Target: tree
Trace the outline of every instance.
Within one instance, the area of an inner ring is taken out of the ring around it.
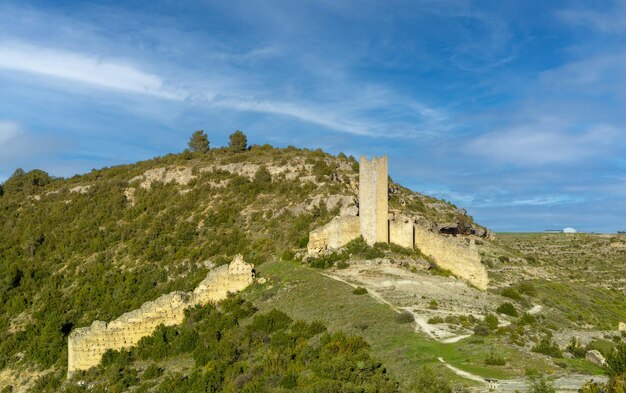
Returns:
[[[54,179],[49,174],[44,171],[36,169],[26,172],[19,167],[6,181],[3,186],[4,192],[8,194],[21,193],[19,192],[31,193],[36,192],[37,188],[42,187],[50,183]]]
[[[242,131],[238,130],[229,136],[229,148],[234,152],[241,152],[247,150],[247,137]]]
[[[191,151],[200,153],[204,154],[210,151],[210,146],[209,141],[206,134],[203,130],[198,130],[193,133],[189,141],[188,145]]]

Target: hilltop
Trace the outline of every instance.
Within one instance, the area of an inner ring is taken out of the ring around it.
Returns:
[[[529,363],[539,372],[551,374],[566,386],[578,386],[603,370],[584,358],[588,349],[609,356],[626,334],[614,332],[625,319],[623,236],[599,237],[588,235],[494,235],[455,205],[404,188],[389,179],[389,210],[411,217],[423,228],[441,237],[471,238],[490,277],[486,292],[470,286],[441,268],[419,250],[381,243],[370,246],[358,237],[339,250],[312,258],[306,256],[309,233],[339,215],[357,212],[359,163],[352,157],[292,147],[278,148],[265,145],[242,149],[216,148],[194,153],[187,151],[132,164],[100,169],[67,179],[53,178],[40,170],[17,172],[3,184],[0,199],[0,308],[0,385],[28,387],[36,391],[84,391],[85,386],[112,391],[200,390],[208,383],[220,390],[278,391],[324,389],[439,392],[452,392],[452,388],[485,390],[484,378],[508,379],[510,389],[523,387]],[[129,349],[105,354],[101,365],[66,382],[68,334],[78,328],[89,326],[94,320],[111,321],[169,292],[192,292],[210,271],[229,262],[237,253],[254,266],[261,280],[222,304],[189,310],[182,325],[160,329]],[[214,342],[216,336],[229,338],[222,345]]]
[[[87,325],[95,319],[110,320],[166,293],[176,290],[189,291],[199,283],[211,266],[223,264],[239,252],[249,262],[259,265],[306,248],[309,231],[327,222],[342,209],[354,208],[357,196],[358,162],[352,157],[290,147],[282,149],[264,145],[237,152],[227,148],[212,149],[205,154],[184,152],[132,164],[100,169],[67,179],[53,178],[38,169],[27,173],[18,170],[4,185],[0,203],[1,238],[0,243],[1,276],[0,351],[0,368],[45,370],[66,368],[66,337],[73,328]],[[488,232],[463,211],[446,202],[414,192],[391,181],[390,207],[421,217],[420,223],[429,229],[484,235]]]

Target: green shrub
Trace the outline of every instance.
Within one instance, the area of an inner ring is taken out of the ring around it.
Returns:
[[[554,341],[550,335],[545,335],[531,350],[534,352],[539,353],[550,356],[556,358],[562,358],[562,353],[558,345]]]
[[[567,347],[566,346],[566,350],[574,356],[578,358],[584,358],[586,354],[586,349],[576,337],[572,337]]]
[[[527,313],[524,313],[520,318],[518,322],[520,326],[527,325],[531,325],[535,323],[536,323],[537,320],[536,317],[531,314]]]
[[[163,373],[163,369],[159,368],[155,363],[151,363],[145,370],[141,377],[144,379],[152,379],[160,377]]]
[[[344,247],[347,253],[356,256],[360,257],[364,259],[369,260],[383,257],[385,254],[383,250],[379,247],[372,247],[367,244],[362,236],[361,236],[351,241]]]
[[[415,392],[426,393],[453,393],[454,391],[447,377],[438,373],[435,369],[429,366],[424,366],[418,371],[415,384],[413,387]]]
[[[552,383],[548,381],[544,375],[538,375],[535,373],[530,373],[527,375],[529,388],[528,387],[527,393],[557,393]]]
[[[513,317],[517,317],[518,313],[514,305],[508,302],[504,302],[506,303],[501,304],[496,310],[498,313],[511,316]]]
[[[535,297],[537,293],[537,291],[535,287],[534,287],[532,283],[525,281],[527,282],[523,282],[519,283],[517,287],[519,292],[526,295],[531,297]]]
[[[493,349],[492,348],[489,354],[485,359],[484,362],[487,365],[502,366],[506,364],[506,359],[503,357],[495,353]]]
[[[507,288],[506,288],[501,291],[501,295],[515,300],[521,300],[521,296],[520,295],[514,288],[509,287]]]
[[[353,289],[352,293],[356,295],[363,295],[368,293],[367,289],[363,287],[357,287]]]
[[[341,261],[336,262],[336,268],[341,269],[345,269],[349,267],[351,265],[345,261],[341,260]]]
[[[497,317],[493,314],[490,313],[485,315],[484,322],[488,327],[490,330],[494,330],[498,328],[499,322]]]
[[[446,322],[442,317],[438,316],[434,316],[434,317],[429,318],[427,322],[430,324],[440,324]]]
[[[404,324],[405,323],[411,323],[415,321],[413,314],[408,311],[404,311],[396,315],[396,322]]]
[[[439,305],[437,301],[433,299],[429,303],[428,308],[432,310],[437,310]]]
[[[481,336],[485,336],[489,335],[490,330],[486,323],[482,322],[478,322],[475,326],[473,330],[475,335]]]
[[[294,259],[295,255],[293,251],[289,250],[285,250],[282,254],[281,256],[281,260],[286,261],[291,261]]]

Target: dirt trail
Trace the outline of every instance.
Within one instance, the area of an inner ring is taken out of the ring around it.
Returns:
[[[394,266],[357,266],[326,273],[311,269],[317,273],[355,288],[360,286],[366,288],[369,295],[377,301],[388,306],[397,313],[409,312],[414,316],[416,333],[422,333],[434,340],[444,343],[455,343],[471,336],[471,331],[451,331],[446,324],[429,324],[428,319],[434,315],[440,316],[466,314],[473,314],[479,317],[489,303],[489,295],[442,277],[419,275]],[[528,385],[525,378],[516,378],[498,381],[498,387],[491,391],[485,378],[456,367],[446,362],[442,357],[438,357],[439,361],[458,376],[482,384],[476,388],[480,391],[508,392],[526,391]],[[599,382],[606,381],[606,377],[571,374],[557,377],[553,380],[556,391],[564,393],[577,392],[584,382],[592,378]],[[434,298],[445,300],[445,309],[432,309],[427,302]],[[544,309],[541,305],[535,305],[527,311],[531,314],[538,314]],[[500,320],[500,326],[506,326],[511,323],[507,320]],[[454,307],[446,306],[453,302]]]

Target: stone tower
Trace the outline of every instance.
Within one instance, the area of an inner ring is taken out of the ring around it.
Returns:
[[[359,211],[360,231],[365,241],[370,245],[372,245],[377,242],[389,242],[388,227],[388,162],[387,155],[379,158],[374,157],[371,161],[362,156],[360,160],[359,185]]]

